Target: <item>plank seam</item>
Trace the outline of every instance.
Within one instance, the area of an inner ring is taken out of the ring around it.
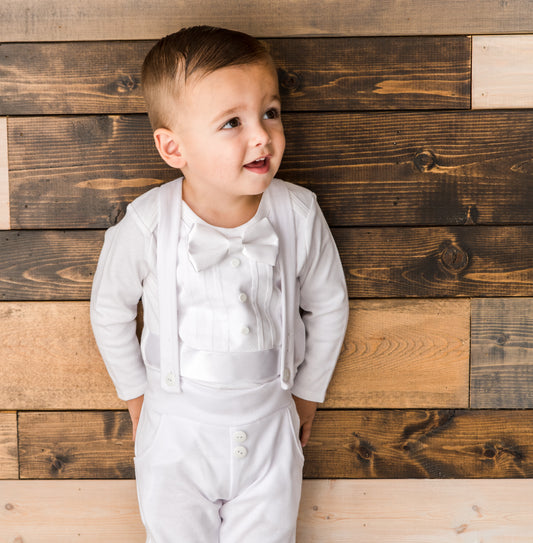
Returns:
[[[7,230],[11,229],[10,220],[9,179],[8,154],[7,117],[1,117],[0,120],[0,230]]]

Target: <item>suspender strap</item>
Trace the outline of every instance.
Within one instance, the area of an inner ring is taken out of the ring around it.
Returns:
[[[298,303],[296,297],[296,283],[297,279],[296,264],[296,231],[293,207],[292,208],[289,190],[283,181],[274,178],[271,185],[273,203],[272,208],[279,235],[279,262],[281,278],[282,302],[282,341],[280,361],[281,388],[288,389],[292,387],[294,380],[294,333],[295,313],[298,309]]]
[[[160,332],[160,353],[161,385],[163,389],[169,392],[180,392],[180,356],[178,338],[179,324],[178,320],[177,287],[177,257],[181,216],[182,179],[179,179],[161,186],[159,194],[159,219],[157,237],[157,262]]]

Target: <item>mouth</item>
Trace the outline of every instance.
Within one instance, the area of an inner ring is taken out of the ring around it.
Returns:
[[[252,172],[257,173],[265,173],[269,171],[270,165],[270,156],[264,156],[266,157],[261,157],[249,163],[244,165],[244,168]]]

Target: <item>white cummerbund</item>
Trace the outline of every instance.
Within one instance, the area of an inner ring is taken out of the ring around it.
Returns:
[[[279,374],[279,349],[250,352],[215,352],[194,350],[182,344],[180,354],[180,375],[185,378],[223,385],[246,385],[251,383],[260,384],[276,378]]]

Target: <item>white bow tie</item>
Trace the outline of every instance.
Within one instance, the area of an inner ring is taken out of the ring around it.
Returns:
[[[241,238],[228,238],[219,231],[205,224],[195,223],[190,232],[188,240],[188,252],[190,260],[197,272],[208,268],[218,263],[236,246],[242,249],[242,253],[248,258],[274,266],[277,258],[279,241],[276,233],[268,219],[265,217],[246,228]]]

